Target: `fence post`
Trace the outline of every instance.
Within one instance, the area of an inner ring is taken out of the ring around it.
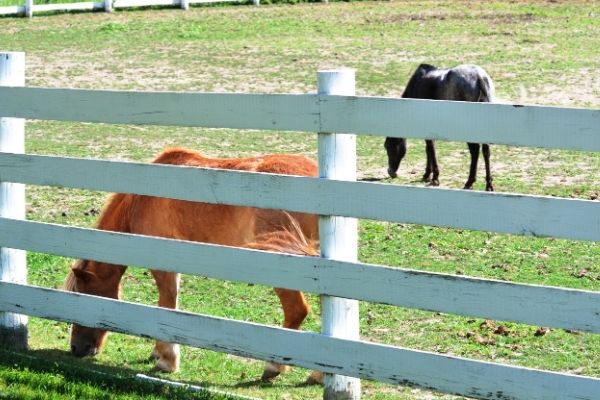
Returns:
[[[319,132],[318,140],[319,174],[321,178],[326,178],[352,181],[356,180],[356,135],[327,133]],[[357,220],[352,218],[333,216],[321,216],[319,222],[321,257],[346,261],[357,261]],[[325,335],[355,340],[359,339],[359,306],[358,301],[326,296],[322,296],[322,331]],[[355,95],[355,71],[350,69],[318,71],[318,95]],[[360,379],[331,374],[325,374],[324,381],[324,400],[360,400]]]
[[[260,4],[260,0],[252,0],[254,6],[259,6]]]
[[[0,348],[9,347],[20,349],[27,349],[27,316],[4,312],[0,312]],[[25,219],[25,185],[0,181],[0,217],[6,217],[16,219]],[[0,280],[11,282],[26,283],[26,251],[0,247]],[[0,86],[25,86],[25,54],[21,52],[0,52]],[[0,116],[0,152],[24,153],[24,119],[16,118],[4,118]]]
[[[180,6],[182,10],[189,10],[189,0],[180,0]]]
[[[30,18],[32,18],[33,14],[33,0],[26,0],[25,3],[25,17]]]
[[[112,0],[105,0],[104,3],[104,8],[105,12],[109,13],[113,12],[113,5]]]

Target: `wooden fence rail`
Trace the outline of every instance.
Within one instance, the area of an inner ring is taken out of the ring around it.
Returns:
[[[569,400],[596,399],[600,389],[599,379],[497,364],[355,340],[334,338],[323,335],[162,309],[154,307],[60,291],[0,282],[0,308],[16,312],[25,312],[32,315],[172,342],[271,361],[395,384],[423,387],[476,398],[502,400],[516,399],[539,400]]]
[[[357,263],[353,247],[356,237],[354,217],[518,234],[600,241],[600,203],[592,201],[353,182],[353,173],[339,175],[327,159],[320,162],[321,178],[300,177],[20,154],[23,150],[0,143],[0,182],[69,187],[167,197],[186,200],[262,207],[322,214],[321,232],[330,232],[330,216],[349,218],[350,229],[325,244],[325,258],[296,256],[26,221],[19,215],[0,213],[0,246],[213,277],[303,290],[330,296],[600,333],[600,293],[495,281]],[[149,93],[11,87],[0,87],[0,121],[19,121],[24,118],[111,123],[192,126],[320,132],[320,157],[343,145],[352,150],[352,134],[416,137],[594,151],[600,151],[600,110],[591,110],[363,97],[353,96],[333,84],[316,95],[277,95],[185,93]],[[101,298],[22,285],[9,277],[0,281],[0,309],[4,313],[18,313],[71,322],[316,369],[333,374],[325,391],[325,399],[334,398],[331,392],[341,381],[336,376],[342,375],[417,386],[484,399],[595,399],[600,390],[598,379],[519,368],[363,342],[352,332],[344,338],[294,331],[167,310]],[[360,382],[349,380],[347,398],[358,399]],[[352,316],[344,318],[353,329],[358,328]],[[338,337],[339,329],[334,324],[328,333]],[[351,249],[347,254],[340,250],[346,242]],[[468,122],[459,116],[470,115]]]
[[[41,4],[34,4],[33,0],[26,0],[23,5],[6,6],[0,7],[0,16],[7,16],[11,15],[18,16],[32,17],[34,13],[46,12],[63,11],[67,12],[72,11],[102,11],[111,12],[116,9],[157,6],[172,6],[187,10],[190,4],[204,4],[234,2],[241,2],[245,0],[106,0],[98,2],[83,2],[63,3]],[[259,5],[259,0],[253,0],[253,5]]]
[[[63,256],[96,260],[109,263],[138,266],[220,279],[296,289],[303,291],[413,308],[484,318],[600,333],[600,293],[580,290],[531,285],[373,265],[361,263],[272,253],[189,242],[35,222],[0,218],[0,241],[4,246]],[[151,253],[145,249],[155,249]]]
[[[581,240],[600,241],[600,203],[596,201],[539,196],[392,185],[367,182],[352,182],[288,176],[161,165],[5,153],[0,155],[0,180],[30,184],[55,186],[124,193],[133,193],[186,200],[236,205],[243,205],[327,215],[335,215],[367,219],[448,227],[532,236],[549,236]]]
[[[569,108],[391,98],[309,94],[305,95],[283,94],[199,93],[114,91],[14,87],[0,88],[0,109],[6,117],[53,120],[126,124],[139,124],[314,132],[337,132],[365,135],[407,137],[571,150],[600,151],[600,110]]]

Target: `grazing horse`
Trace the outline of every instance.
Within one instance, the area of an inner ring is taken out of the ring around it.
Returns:
[[[492,102],[495,95],[495,90],[493,82],[488,74],[481,67],[474,65],[460,65],[454,68],[444,69],[422,63],[412,75],[402,96],[404,98],[462,101],[475,102]],[[388,175],[393,178],[397,176],[396,172],[402,159],[406,153],[406,138],[387,137],[384,144],[388,157]],[[439,185],[439,172],[433,140],[426,140],[426,147],[427,163],[423,181],[430,181],[433,186]],[[477,167],[480,148],[480,143],[467,143],[471,156],[470,173],[463,189],[471,189],[476,179]],[[486,191],[493,191],[492,178],[490,168],[490,150],[488,144],[482,144],[481,147],[486,169]]]
[[[241,206],[201,203],[131,194],[114,194],[107,203],[97,223],[97,229],[241,247],[285,250],[300,242],[294,241],[291,234],[281,233],[282,227],[289,226],[290,219],[295,220],[296,235],[311,243],[318,241],[318,216],[301,213],[292,213]],[[259,157],[232,159],[210,159],[187,149],[171,149],[163,152],[153,162],[160,164],[169,164],[307,176],[317,176],[317,166],[314,161],[302,156],[292,155],[267,155]],[[72,266],[65,284],[66,290],[116,299],[120,297],[120,281],[127,267],[89,260],[76,260]],[[106,330],[73,325],[70,340],[72,354],[79,357],[97,354],[102,348],[108,335]],[[295,329],[299,327],[308,312],[307,305],[301,292],[282,289],[275,289],[281,300],[285,316],[284,327]],[[178,299],[179,273],[151,270],[159,291],[158,306],[177,309]],[[157,341],[152,353],[157,359],[156,369],[167,372],[178,371],[180,359],[179,345]],[[271,379],[284,370],[284,366],[269,363],[265,369],[264,379]]]

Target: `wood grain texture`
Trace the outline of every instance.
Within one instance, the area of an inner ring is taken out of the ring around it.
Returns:
[[[12,117],[69,121],[186,126],[280,130],[317,131],[319,117],[317,99],[316,95],[281,95],[257,94],[148,92],[33,88],[0,88],[0,113]],[[118,0],[112,5],[116,8],[133,5],[136,0]],[[168,4],[179,5],[179,0],[168,0]],[[162,0],[157,0],[157,4],[163,4]]]
[[[245,282],[394,305],[484,318],[600,333],[600,293],[570,289],[521,284],[379,266],[361,263],[338,261],[315,257],[304,257],[221,246],[100,231],[36,222],[0,218],[0,244],[33,251],[77,258],[92,259],[110,263],[139,266],[227,280]]]
[[[435,139],[591,151],[600,151],[600,110],[551,107],[391,98],[321,95],[147,92],[33,88],[0,88],[0,109],[4,115],[25,118],[97,122],[278,130],[361,134]],[[139,0],[116,0],[114,7],[134,6]],[[156,4],[180,5],[179,0],[156,0]]]
[[[50,4],[45,4],[33,5],[32,11],[35,12],[63,11],[83,11],[90,10],[88,11],[99,10],[105,10],[105,2],[78,2],[76,3]]]
[[[24,5],[20,5],[16,6],[6,6],[0,7],[0,15],[24,15],[26,11],[26,9]]]
[[[310,213],[467,229],[531,236],[549,236],[579,240],[600,241],[600,203],[595,201],[538,196],[431,188],[362,182],[354,182],[231,171],[80,159],[0,153],[0,180],[31,184],[70,187],[115,192],[132,193],[222,204],[245,205]]]
[[[575,400],[596,399],[600,389],[600,380],[591,378],[502,365],[365,342],[334,338],[316,334],[181,312],[90,296],[0,282],[0,308],[27,313],[34,316],[69,322],[187,345],[259,359],[396,384],[415,386],[482,399]]]
[[[321,118],[321,130],[331,132],[343,132],[376,135],[497,144],[592,151],[600,151],[600,110],[518,105],[427,100],[369,97],[323,97],[320,102]]]
[[[357,172],[356,135],[318,132],[319,177],[327,179],[335,179],[347,181],[356,181]],[[358,251],[358,221],[354,218],[326,215],[320,215],[319,222],[320,253],[322,258],[345,261],[356,262]],[[358,339],[360,330],[359,305],[357,300],[322,295],[321,300],[321,330],[324,335],[348,339]],[[355,71],[350,69],[340,69],[338,70],[325,70],[317,72],[318,90],[319,95],[355,95]],[[323,382],[324,386],[323,400],[359,400],[361,393],[361,381],[355,378],[334,374],[325,374]]]
[[[27,348],[27,317],[23,315],[0,311],[0,346],[21,349]],[[0,177],[0,217],[6,217],[21,220],[25,218],[25,185],[4,180]],[[21,283],[27,283],[27,267],[25,251],[0,244],[0,280]],[[25,148],[25,120],[18,118],[0,118],[0,152],[5,152],[23,153]],[[25,82],[25,54],[21,52],[0,52],[0,87],[4,85],[11,86],[23,86]]]

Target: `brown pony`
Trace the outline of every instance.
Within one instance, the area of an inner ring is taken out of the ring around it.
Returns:
[[[130,194],[115,194],[108,201],[97,223],[97,229],[211,243],[222,245],[304,254],[317,254],[318,216],[248,207],[193,202]],[[267,155],[259,157],[232,159],[210,159],[187,149],[168,149],[158,156],[153,163],[192,166],[307,176],[317,176],[317,167],[314,161],[302,156],[292,155]],[[127,267],[123,265],[115,265],[89,260],[76,260],[64,285],[67,290],[116,299],[120,297],[120,281]],[[72,354],[79,357],[97,354],[102,348],[108,335],[106,330],[73,325],[70,340]],[[284,328],[298,329],[308,313],[309,308],[301,292],[284,289],[275,289],[282,303],[284,314]],[[158,306],[176,309],[178,301],[179,273],[151,270],[159,291]],[[178,371],[180,359],[179,345],[157,341],[152,353],[157,359],[156,369],[167,372]],[[269,363],[265,368],[263,379],[272,379],[288,368],[279,364]]]

